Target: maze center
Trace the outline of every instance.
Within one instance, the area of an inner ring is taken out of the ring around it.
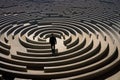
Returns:
[[[63,43],[63,38],[62,40],[58,38],[57,37],[57,41],[58,43],[56,45],[57,50],[58,48],[58,52],[61,52],[66,50],[66,47]]]
[[[120,80],[120,23],[120,0],[19,0],[1,0],[0,5],[0,80]],[[55,45],[55,54],[51,48],[50,39],[52,32],[57,42]]]

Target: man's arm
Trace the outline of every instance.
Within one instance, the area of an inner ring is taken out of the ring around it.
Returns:
[[[57,41],[55,37],[55,44],[57,44]]]
[[[51,43],[51,36],[49,39],[49,43]]]

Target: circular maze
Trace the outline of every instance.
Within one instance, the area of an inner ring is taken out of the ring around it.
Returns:
[[[65,20],[47,19],[43,20],[39,19],[21,21],[17,21],[17,19],[11,20],[8,21],[8,18],[4,19],[3,21],[1,18],[0,25],[0,72],[3,76],[7,74],[9,74],[9,76],[21,78],[35,79],[40,79],[51,80],[49,79],[58,80],[56,79],[65,80],[87,80],[93,79],[108,72],[118,65],[120,60],[120,44],[119,42],[120,38],[119,33],[120,35],[120,19],[111,19],[102,21],[93,19],[87,20],[79,20],[71,19]],[[49,42],[49,38],[51,33],[55,33],[54,34],[57,39],[56,49],[56,53],[52,56],[51,48]]]

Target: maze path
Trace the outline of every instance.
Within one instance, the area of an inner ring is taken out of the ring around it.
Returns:
[[[39,21],[39,19],[34,21],[37,21],[35,22],[32,20],[28,20],[20,22],[15,21],[11,21],[3,25],[1,22],[0,29],[0,70],[3,74],[8,73],[12,76],[15,77],[25,78],[38,79],[50,79],[77,80],[81,80],[92,79],[104,74],[112,69],[119,64],[120,56],[119,58],[120,50],[119,36],[120,32],[119,23],[119,18],[117,21],[113,19],[102,21],[92,19],[88,21],[86,20],[75,20],[71,19],[62,21],[56,20],[58,21],[54,21],[53,18],[49,23],[44,21]],[[56,50],[56,54],[52,55],[49,42],[48,41],[51,33],[53,33],[53,31],[57,39]]]

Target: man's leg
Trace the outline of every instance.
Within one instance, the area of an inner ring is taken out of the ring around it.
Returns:
[[[53,52],[55,55],[55,45],[53,45]]]
[[[52,53],[55,54],[55,45],[51,45]]]
[[[53,46],[51,43],[51,48],[52,50],[52,46]]]
[[[52,54],[54,54],[54,47],[51,43],[51,46]]]

